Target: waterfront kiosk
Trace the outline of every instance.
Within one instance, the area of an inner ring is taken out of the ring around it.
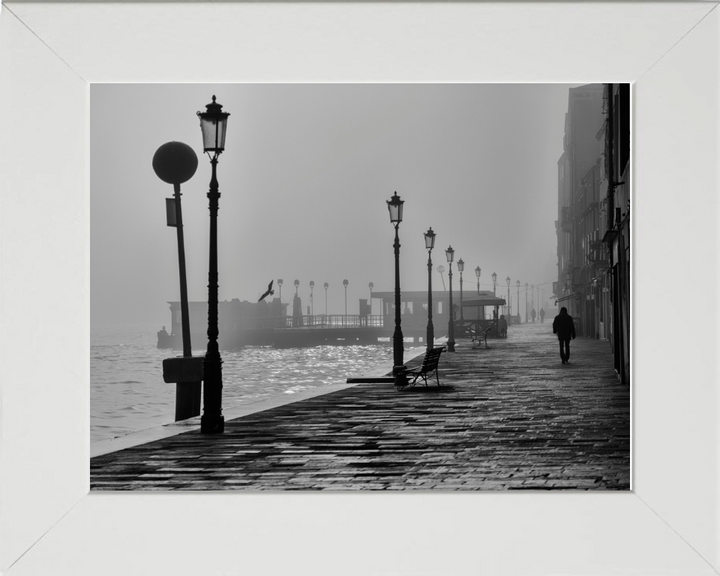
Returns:
[[[456,335],[468,337],[483,332],[494,325],[496,329],[490,331],[489,335],[493,336],[497,335],[497,321],[500,315],[499,308],[507,303],[504,298],[495,296],[489,291],[482,292],[469,298],[465,298],[462,303],[463,313],[463,320],[456,322]],[[490,308],[490,312],[486,315],[486,308]]]
[[[482,291],[469,297],[464,295],[462,303],[464,321],[459,319],[460,292],[453,291],[453,304],[455,308],[455,337],[470,337],[473,330],[480,326],[487,328],[493,321],[493,311],[497,319],[498,308],[505,304],[505,300],[493,295],[491,291]],[[425,341],[428,318],[427,308],[428,304],[428,291],[401,291],[402,329],[405,340],[416,343]],[[432,314],[434,326],[447,326],[449,318],[449,291],[432,291]],[[373,292],[373,299],[382,300],[383,327],[387,330],[392,330],[394,323],[394,292]],[[443,336],[444,331],[436,329],[436,336]]]

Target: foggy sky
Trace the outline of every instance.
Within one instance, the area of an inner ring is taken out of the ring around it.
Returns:
[[[549,299],[556,274],[557,162],[561,154],[569,85],[437,84],[343,84],[131,85],[97,84],[91,86],[91,319],[93,328],[107,325],[170,326],[169,301],[180,300],[176,231],[165,224],[165,198],[173,195],[172,186],[159,180],[150,164],[159,145],[175,140],[192,146],[200,162],[195,176],[182,186],[182,196],[189,299],[207,301],[210,162],[203,150],[197,113],[215,96],[229,116],[225,153],[219,157],[219,300],[256,300],[271,280],[283,279],[282,301],[289,302],[294,294],[293,280],[298,279],[303,306],[309,305],[309,280],[315,280],[315,314],[325,312],[324,282],[328,282],[328,313],[344,313],[343,279],[348,279],[348,314],[358,312],[358,299],[369,297],[369,281],[376,291],[392,291],[394,286],[393,231],[386,204],[395,190],[405,202],[401,226],[401,290],[427,290],[427,255],[422,234],[431,226],[437,235],[432,268],[446,264],[444,251],[450,244],[466,265],[464,291],[476,288],[475,266],[482,268],[481,289],[492,289],[491,272],[498,273],[498,294],[507,294],[506,276],[510,277],[514,299],[516,279],[522,282],[520,298],[524,303],[524,283],[542,285]],[[440,275],[433,271],[433,288],[442,290]],[[458,290],[459,275],[454,264],[453,287]]]

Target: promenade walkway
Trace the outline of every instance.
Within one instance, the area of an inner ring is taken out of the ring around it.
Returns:
[[[98,490],[498,490],[531,489],[629,490],[630,486],[630,390],[615,378],[609,342],[583,338],[572,341],[570,364],[562,365],[550,322],[511,326],[507,340],[489,340],[489,349],[473,347],[468,340],[457,341],[455,353],[443,353],[440,362],[441,386],[417,387],[399,392],[391,384],[367,383],[228,421],[223,435],[211,436],[192,431],[91,459],[91,489]]]

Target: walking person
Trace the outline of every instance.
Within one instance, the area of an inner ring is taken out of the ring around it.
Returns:
[[[532,307],[531,314],[532,323],[535,323],[536,313],[535,309],[533,308]]]
[[[504,315],[501,315],[499,321],[499,333],[500,337],[505,338],[507,337],[507,320],[506,320]]]
[[[576,335],[573,318],[568,313],[566,307],[562,307],[559,314],[554,318],[553,325],[553,333],[557,335],[559,342],[561,359],[563,364],[569,363],[570,351],[570,338],[575,339]]]
[[[541,307],[539,314],[540,318],[540,322],[543,323],[544,323],[545,312],[543,307],[542,309]]]

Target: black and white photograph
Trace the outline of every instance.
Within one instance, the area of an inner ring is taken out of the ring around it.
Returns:
[[[81,2],[6,0],[0,3],[0,102],[5,112],[0,144],[0,572],[9,576],[89,575],[529,576],[717,576],[719,570],[718,297],[719,2]]]
[[[395,491],[630,490],[630,249],[631,151],[630,84],[574,84],[109,84],[90,87],[91,438],[91,490]]]

